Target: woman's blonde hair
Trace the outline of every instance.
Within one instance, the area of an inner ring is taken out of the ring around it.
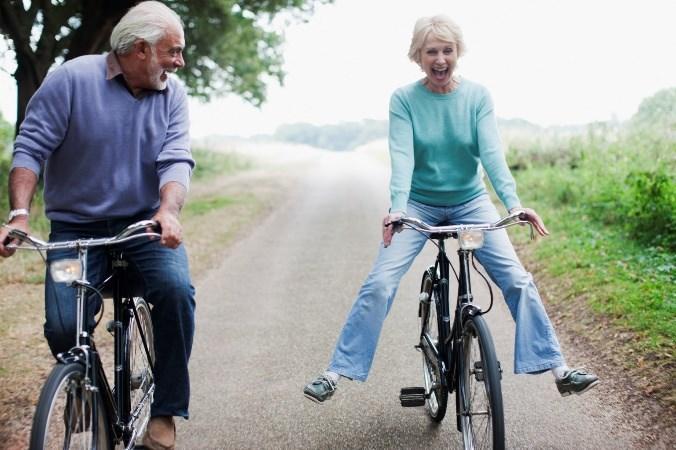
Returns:
[[[464,42],[461,29],[458,25],[445,15],[437,15],[429,17],[423,17],[417,20],[414,27],[410,48],[408,54],[409,59],[414,62],[420,65],[421,59],[420,53],[426,41],[430,38],[435,38],[441,41],[451,43],[455,43],[457,47],[458,57],[462,56],[466,50],[466,46]]]

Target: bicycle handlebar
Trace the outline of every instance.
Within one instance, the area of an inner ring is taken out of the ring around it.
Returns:
[[[522,212],[517,211],[493,223],[462,224],[456,225],[432,226],[419,219],[411,217],[404,217],[391,223],[394,225],[402,225],[423,233],[430,234],[439,234],[452,235],[459,232],[475,230],[480,231],[490,231],[505,228],[519,224],[527,224],[532,227],[530,223],[522,218]]]
[[[8,237],[17,239],[23,243],[30,244],[30,247],[22,247],[21,245],[11,244],[6,247],[12,249],[46,251],[61,249],[86,248],[124,243],[142,237],[158,238],[162,236],[156,232],[159,228],[159,222],[152,220],[142,220],[131,224],[115,236],[111,237],[102,238],[80,239],[68,241],[52,242],[47,242],[33,236],[31,236],[18,229],[10,229]],[[156,231],[139,233],[139,231],[150,228]]]

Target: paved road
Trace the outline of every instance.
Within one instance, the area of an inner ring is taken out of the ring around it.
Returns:
[[[433,449],[459,448],[460,441],[450,419],[434,427],[421,408],[401,408],[397,399],[400,387],[421,385],[420,355],[413,349],[416,333],[416,299],[420,273],[434,256],[428,247],[404,279],[385,327],[368,383],[342,382],[333,400],[321,406],[304,399],[301,387],[324,368],[356,292],[372,264],[379,240],[379,221],[387,203],[388,170],[384,164],[367,155],[326,153],[304,169],[290,197],[262,223],[224,254],[221,266],[203,278],[198,287],[197,332],[191,364],[192,387],[191,420],[179,422],[179,449]],[[604,449],[635,448],[635,436],[602,387],[581,397],[560,399],[550,374],[535,376],[513,376],[513,323],[502,300],[488,318],[505,372],[503,382],[508,447],[539,449]],[[581,362],[568,352],[569,361]]]

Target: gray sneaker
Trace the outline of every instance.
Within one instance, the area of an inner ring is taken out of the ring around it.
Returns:
[[[590,372],[586,372],[580,369],[572,369],[566,373],[564,377],[556,381],[556,385],[560,394],[564,397],[573,394],[579,395],[583,393],[597,385],[599,381],[597,376]]]
[[[304,387],[303,393],[310,400],[320,403],[330,398],[333,394],[337,387],[336,383],[329,378],[323,375],[321,375]]]

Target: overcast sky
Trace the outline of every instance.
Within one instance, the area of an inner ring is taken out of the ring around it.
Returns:
[[[280,124],[296,122],[324,124],[365,119],[386,119],[389,96],[394,89],[421,77],[421,71],[406,57],[414,22],[419,16],[443,13],[454,19],[463,30],[469,51],[460,61],[457,74],[486,85],[493,95],[497,114],[504,118],[520,117],[541,125],[584,123],[612,118],[627,119],[635,112],[641,100],[663,88],[676,86],[676,0],[671,0],[442,0],[335,0],[335,4],[319,6],[308,23],[291,25],[285,29],[286,41],[284,49],[286,78],[284,87],[269,86],[268,101],[259,110],[232,96],[213,100],[208,104],[190,100],[193,137],[220,134],[247,136],[259,133],[272,133]],[[0,72],[0,108],[5,117],[14,120],[16,95],[13,81],[6,72]]]

